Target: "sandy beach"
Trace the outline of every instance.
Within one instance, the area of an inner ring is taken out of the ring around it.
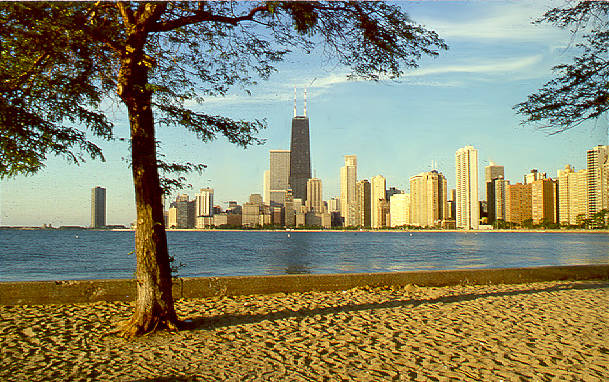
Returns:
[[[0,347],[2,351],[0,380],[31,381],[56,380],[182,381],[233,380],[483,380],[487,381],[554,380],[601,381],[609,379],[609,281],[563,281],[512,285],[432,287],[360,288],[336,292],[314,292],[182,300],[175,302],[179,317],[190,320],[192,328],[178,333],[159,333],[129,342],[107,334],[117,321],[127,318],[133,307],[128,303],[109,303],[33,306],[0,306]]]

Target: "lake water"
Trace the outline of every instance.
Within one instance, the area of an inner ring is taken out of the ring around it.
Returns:
[[[586,233],[510,233],[420,232],[288,232],[224,231],[218,232],[168,232],[169,251],[176,259],[176,264],[183,264],[177,274],[184,277],[320,273],[345,273],[456,269],[505,268],[552,265],[609,264],[609,235]],[[0,230],[0,281],[103,279],[132,278],[135,270],[134,233],[129,231],[45,230]]]

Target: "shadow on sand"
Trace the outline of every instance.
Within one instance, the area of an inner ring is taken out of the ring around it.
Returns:
[[[207,316],[192,318],[182,324],[181,330],[211,330],[221,327],[261,322],[267,320],[271,321],[294,317],[303,319],[310,316],[334,314],[340,312],[355,312],[367,310],[401,307],[415,307],[425,304],[443,303],[444,304],[466,302],[482,298],[537,294],[538,293],[571,290],[604,289],[609,288],[609,282],[605,281],[600,283],[585,283],[553,286],[546,288],[535,288],[513,291],[482,293],[471,293],[433,298],[409,299],[372,303],[355,304],[351,303],[347,304],[313,309],[305,308],[296,310],[288,309],[276,312],[261,314],[225,314],[213,316]]]

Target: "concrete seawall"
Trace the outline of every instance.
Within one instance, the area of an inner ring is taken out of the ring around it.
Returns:
[[[411,284],[422,286],[445,286],[461,284],[512,284],[560,280],[580,280],[609,279],[609,264],[597,265],[557,266],[525,268],[468,270],[448,270],[380,273],[288,275],[190,278],[179,278],[174,283],[173,290],[174,298],[200,298],[216,296],[261,294],[318,291],[344,290],[356,287],[369,286],[401,286]],[[134,301],[136,294],[136,281],[131,279],[110,280],[56,281],[22,282],[0,282],[0,305],[64,304],[103,301]]]

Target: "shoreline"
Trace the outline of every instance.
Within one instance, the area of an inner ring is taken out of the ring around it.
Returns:
[[[609,229],[603,229],[598,230],[588,229],[488,229],[470,230],[448,229],[354,229],[350,230],[346,229],[296,229],[292,228],[276,229],[233,229],[211,228],[194,228],[188,229],[166,228],[166,232],[281,232],[285,233],[300,232],[331,233],[358,233],[362,232],[373,233],[382,233],[386,232],[393,233],[459,233],[468,234],[491,233],[568,233],[601,234],[609,234]],[[92,229],[85,227],[77,227],[60,229],[56,228],[26,227],[13,227],[6,226],[0,228],[0,230],[25,230],[32,231],[36,230],[45,231],[62,231],[77,230],[94,231],[98,232],[102,231],[121,232],[133,232],[136,230],[131,228],[120,229],[116,228],[110,229]]]
[[[412,230],[390,229],[363,229],[351,230],[329,229],[207,229],[195,228],[193,229],[166,229],[166,232],[273,232],[292,233],[297,232],[334,233],[358,233],[362,232],[381,233],[387,232],[390,233],[462,233],[467,234],[490,233],[579,233],[602,234],[609,234],[609,230],[594,230],[576,229],[570,230],[550,229],[546,230],[540,229],[511,229],[489,230],[461,230],[451,229],[439,230],[428,229]],[[133,229],[114,229],[110,231],[136,231]]]

